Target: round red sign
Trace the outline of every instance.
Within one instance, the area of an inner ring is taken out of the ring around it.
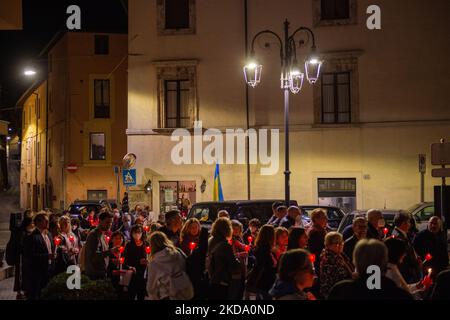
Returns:
[[[68,172],[73,173],[77,172],[78,168],[79,167],[75,164],[71,163],[72,164],[68,164],[66,168]]]

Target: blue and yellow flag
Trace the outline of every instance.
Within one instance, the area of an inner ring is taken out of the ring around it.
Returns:
[[[221,183],[220,178],[219,164],[217,163],[216,165],[214,177],[214,184],[213,197],[213,201],[224,201],[224,200]]]

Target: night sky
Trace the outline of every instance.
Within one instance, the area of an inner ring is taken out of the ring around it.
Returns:
[[[82,1],[68,0],[23,0],[23,30],[11,31],[0,30],[0,41],[1,45],[0,56],[0,84],[1,88],[0,101],[0,109],[14,107],[19,98],[34,81],[23,76],[23,69],[28,65],[36,65],[43,69],[44,73],[47,65],[46,56],[39,57],[41,51],[58,31],[67,30],[66,21],[69,16],[66,12],[68,6],[74,4],[81,7],[81,32],[115,32],[126,33],[128,21],[126,10],[127,0],[86,0]],[[11,121],[13,127],[17,125],[18,116],[10,111],[3,110],[0,115],[0,119]]]

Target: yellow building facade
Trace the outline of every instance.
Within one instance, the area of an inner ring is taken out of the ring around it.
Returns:
[[[427,167],[424,182],[424,201],[433,201],[433,186],[440,181],[431,177],[430,144],[450,136],[450,111],[446,89],[450,87],[450,72],[447,60],[450,53],[450,44],[447,40],[449,2],[444,0],[435,1],[432,6],[416,0],[405,6],[399,1],[382,0],[377,2],[381,12],[381,30],[369,30],[365,22],[371,16],[365,12],[372,2],[349,0],[345,17],[324,12],[319,0],[220,1],[216,0],[184,1],[185,18],[177,21],[164,1],[135,0],[129,3],[128,138],[128,151],[137,154],[137,178],[142,185],[152,181],[153,210],[164,212],[183,197],[190,197],[191,202],[212,201],[214,164],[175,165],[170,156],[176,143],[169,137],[176,127],[194,128],[194,121],[201,121],[205,129],[247,128],[247,97],[242,68],[246,60],[246,40],[249,46],[253,36],[261,30],[270,29],[282,35],[284,19],[291,21],[291,32],[302,25],[313,29],[319,55],[324,61],[322,76],[314,86],[305,82],[301,93],[290,96],[290,126],[291,198],[303,204],[336,204],[348,210],[374,207],[400,209],[405,208],[421,200],[421,181],[418,162],[419,154],[425,154]],[[256,55],[263,66],[261,85],[248,89],[249,128],[280,129],[279,171],[276,175],[261,176],[259,165],[250,165],[251,199],[284,198],[283,94],[280,88],[280,63],[277,40],[267,37],[258,39],[255,44]],[[247,165],[222,164],[221,179],[225,199],[247,199]],[[303,61],[311,48],[307,45],[298,49],[299,61]],[[189,192],[181,190],[185,185],[193,186]],[[204,181],[207,185],[203,193],[201,186]],[[248,6],[245,14],[244,1]],[[307,39],[304,33],[300,38]]]
[[[48,56],[48,78],[37,90],[37,94],[25,94],[21,101],[24,101],[22,157],[21,206],[27,208],[40,209],[44,207],[64,209],[75,200],[93,200],[116,199],[119,191],[123,193],[123,187],[115,174],[114,167],[121,165],[121,161],[126,152],[126,137],[125,132],[127,120],[126,106],[127,102],[127,35],[118,34],[75,33],[70,32],[56,36],[46,49]],[[33,127],[35,120],[35,99],[40,99],[41,108],[40,119],[43,123],[44,136],[40,137],[39,149],[41,153],[42,168],[37,180],[31,180],[34,157],[33,149],[27,151],[27,143],[34,135]],[[33,199],[33,188],[39,189],[43,190],[37,194],[37,207]],[[31,167],[25,167],[29,162]],[[30,120],[26,119],[29,114]]]

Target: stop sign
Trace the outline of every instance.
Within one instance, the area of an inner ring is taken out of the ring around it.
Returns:
[[[77,172],[78,168],[79,167],[75,164],[71,163],[69,164],[68,164],[66,168],[68,172],[73,173]]]

